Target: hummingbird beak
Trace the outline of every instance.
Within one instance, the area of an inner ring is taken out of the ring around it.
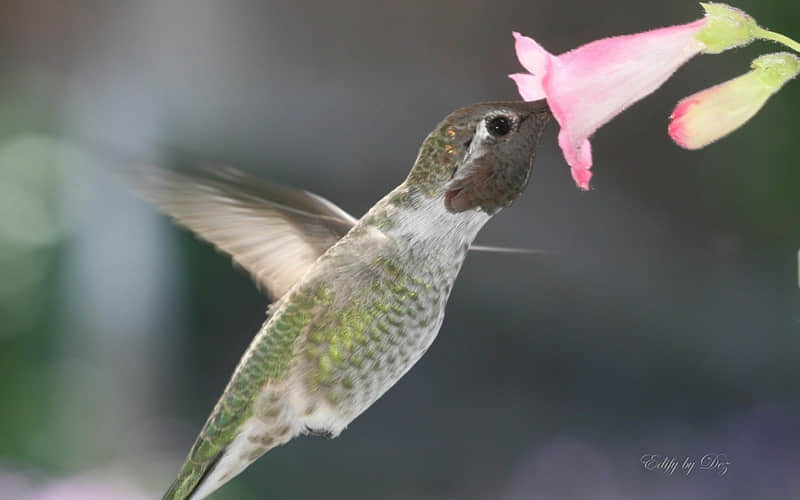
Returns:
[[[530,133],[534,134],[536,146],[542,133],[553,116],[553,115],[545,99],[536,101],[515,103],[527,111],[525,114],[521,114],[518,126],[521,133],[527,133],[525,129],[529,129]]]
[[[525,115],[525,119],[531,116],[537,116],[544,120],[544,125],[552,117],[552,113],[545,99],[534,101],[518,101],[513,104],[527,111]]]

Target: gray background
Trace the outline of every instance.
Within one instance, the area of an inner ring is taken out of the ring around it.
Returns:
[[[404,178],[426,133],[450,110],[479,101],[518,98],[508,74],[519,70],[510,31],[522,30],[555,54],[597,38],[696,20],[702,12],[694,2],[464,1],[457,2],[87,1],[5,1],[0,4],[0,458],[0,498],[89,497],[91,488],[112,488],[98,497],[153,498],[167,486],[262,318],[268,302],[228,259],[176,227],[101,172],[124,158],[145,158],[166,166],[223,162],[321,194],[357,216]],[[777,47],[763,42],[720,56],[697,56],[660,90],[597,132],[593,139],[595,177],[589,194],[574,188],[550,127],[543,138],[530,187],[516,204],[496,217],[479,236],[479,243],[547,249],[549,256],[469,255],[455,288],[439,338],[417,366],[334,442],[306,437],[268,454],[214,498],[453,499],[792,499],[800,496],[799,405],[800,296],[796,266],[800,238],[799,83],[791,82],[743,129],[707,149],[690,153],[675,146],[664,131],[676,100],[747,70],[750,60]],[[710,451],[726,453],[731,463],[725,476],[695,469],[689,476],[644,470],[639,457],[652,453],[697,460]],[[772,0],[736,3],[772,29],[800,37],[800,6]]]

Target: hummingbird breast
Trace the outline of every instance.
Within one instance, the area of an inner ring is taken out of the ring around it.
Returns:
[[[337,435],[344,426],[370,405],[402,376],[421,356],[432,342],[443,320],[444,306],[452,283],[445,278],[452,270],[435,267],[415,272],[384,255],[374,259],[374,266],[369,270],[370,280],[363,291],[350,294],[341,306],[334,307],[307,335],[297,369],[308,403],[302,412],[310,429],[324,428]],[[331,412],[339,417],[340,425],[325,425]]]
[[[373,403],[419,360],[435,338],[442,323],[446,303],[471,241],[488,216],[477,211],[470,214],[453,214],[446,211],[443,204],[434,200],[419,200],[416,206],[398,206],[388,201],[397,198],[390,195],[370,211],[348,235],[320,259],[306,283],[310,286],[323,286],[328,304],[298,344],[292,372],[299,388],[294,399],[300,418],[308,429],[328,431],[335,436],[351,421]]]

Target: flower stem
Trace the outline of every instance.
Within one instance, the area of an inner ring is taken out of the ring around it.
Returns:
[[[759,38],[774,41],[782,44],[800,53],[800,43],[782,34],[770,31],[762,28],[758,28],[754,34],[756,36]]]

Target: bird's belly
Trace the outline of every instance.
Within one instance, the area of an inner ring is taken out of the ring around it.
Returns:
[[[354,349],[344,363],[334,363],[330,370],[322,370],[327,376],[320,376],[320,367],[334,361],[321,359],[331,355],[329,349],[321,356],[308,356],[293,366],[292,375],[280,385],[269,384],[262,389],[255,401],[253,415],[245,421],[217,464],[192,498],[202,498],[241,472],[246,466],[271,448],[283,444],[304,431],[323,434],[336,437],[361,413],[365,410],[414,365],[434,340],[443,320],[443,311],[425,311],[426,318],[418,314],[406,314],[405,318],[389,316],[386,320],[387,327],[381,322],[365,327],[364,334],[374,336],[360,349]],[[334,337],[327,346],[337,345]]]

